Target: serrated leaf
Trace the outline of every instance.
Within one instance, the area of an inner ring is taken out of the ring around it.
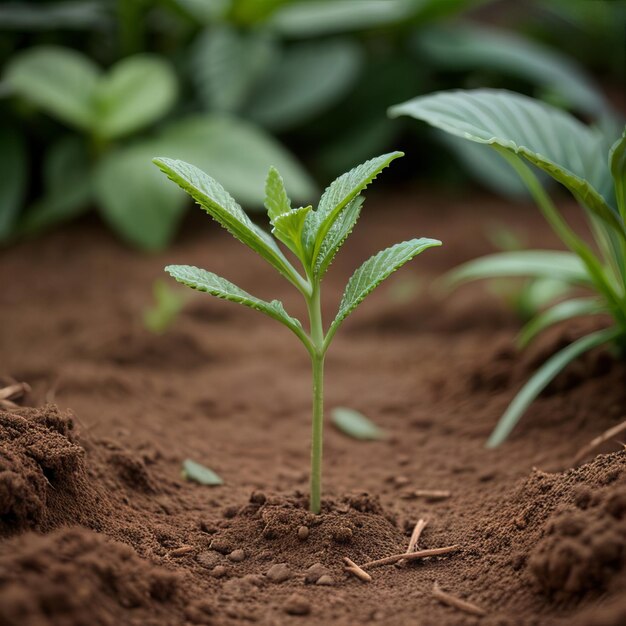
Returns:
[[[442,245],[440,241],[426,238],[420,238],[399,243],[379,252],[360,266],[351,277],[346,287],[335,319],[332,323],[328,334],[332,337],[343,320],[384,280],[403,265],[428,248]]]
[[[446,282],[451,285],[456,285],[469,281],[490,278],[517,277],[550,278],[560,280],[566,283],[586,286],[591,285],[589,275],[584,264],[576,254],[568,252],[535,250],[522,250],[524,251],[507,252],[492,254],[470,261],[454,269],[446,275]]]
[[[89,58],[73,50],[56,46],[40,46],[30,48],[15,55],[7,65],[4,78],[16,94],[41,108],[61,121],[83,130],[89,129],[94,121],[93,100],[100,75],[100,70]]]
[[[159,119],[168,112],[176,100],[178,88],[176,76],[168,63],[158,56],[146,54],[138,54],[124,59],[113,66],[107,74],[102,77],[97,87],[94,104],[95,110],[94,130],[102,138],[111,139],[123,136],[142,128]]]
[[[182,161],[160,157],[152,160],[168,177],[196,200],[201,207],[236,238],[258,253],[293,283],[295,272],[272,238],[261,231],[252,222],[242,209],[221,185],[207,174],[194,166]]]
[[[621,138],[614,143],[609,153],[609,165],[615,188],[615,192],[618,208],[623,220],[626,221],[626,127]]]
[[[496,426],[487,443],[487,447],[492,448],[499,446],[508,436],[528,407],[556,376],[571,362],[586,352],[616,339],[621,333],[620,329],[612,328],[595,332],[580,338],[552,356],[538,369],[517,394]]]
[[[583,124],[565,112],[525,96],[504,90],[479,89],[441,92],[417,98],[391,108],[389,112],[392,117],[406,115],[422,120],[449,133],[523,157],[565,186],[591,210],[614,230],[626,237],[626,229],[614,206],[613,187],[604,156],[606,149],[605,140],[601,133]]]
[[[310,213],[307,222],[305,230],[305,242],[307,249],[311,251],[312,266],[317,265],[317,258],[323,241],[339,213],[375,179],[379,173],[395,159],[405,154],[397,151],[373,158],[343,174],[327,187],[320,200],[317,210]]]
[[[312,209],[311,205],[308,206],[296,208],[275,218],[272,233],[300,258],[304,258],[304,254],[302,244],[302,235],[305,222],[307,216]]]
[[[209,271],[192,266],[171,265],[164,268],[176,281],[199,291],[208,293],[216,297],[240,304],[259,311],[282,323],[297,333],[302,329],[301,323],[287,314],[281,302],[277,300],[269,302],[256,298],[227,280]]]
[[[360,215],[361,208],[365,199],[361,196],[357,196],[340,213],[333,223],[322,243],[316,260],[315,271],[318,277],[322,277],[333,260],[339,249],[352,231]]]
[[[265,201],[264,203],[270,220],[273,224],[276,218],[285,213],[291,211],[291,203],[286,191],[282,177],[276,168],[271,167],[268,172],[265,187]]]
[[[355,439],[362,440],[381,440],[386,438],[386,433],[370,420],[358,411],[349,408],[341,407],[337,407],[332,410],[332,422],[343,433]]]
[[[224,483],[223,479],[211,469],[190,459],[186,459],[183,463],[182,470],[182,474],[184,479],[208,486],[218,486]]]

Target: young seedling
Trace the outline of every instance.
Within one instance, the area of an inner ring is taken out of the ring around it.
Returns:
[[[413,239],[397,244],[379,252],[360,266],[348,281],[335,318],[326,329],[323,323],[321,308],[321,281],[331,262],[358,219],[364,199],[360,194],[391,161],[403,155],[398,151],[369,160],[336,179],[325,191],[315,211],[311,206],[292,208],[281,177],[273,167],[267,175],[265,203],[274,236],[288,248],[300,262],[304,273],[300,273],[287,258],[274,238],[252,222],[241,208],[219,183],[194,166],[178,160],[157,157],[154,162],[170,179],[191,195],[198,204],[237,239],[259,254],[303,295],[309,318],[308,333],[298,320],[288,314],[279,300],[269,302],[256,298],[228,281],[208,271],[190,266],[169,266],[165,269],[174,279],[192,288],[257,310],[282,323],[294,333],[305,347],[311,359],[313,398],[310,489],[310,510],[319,514],[321,502],[321,468],[322,462],[324,359],[332,340],[343,321],[384,279],[427,248],[441,245],[440,241],[425,238]]]
[[[514,276],[558,280],[572,287],[588,289],[590,297],[566,299],[555,303],[529,321],[521,332],[521,343],[526,344],[546,328],[573,317],[608,313],[613,323],[609,327],[583,336],[548,359],[518,392],[489,439],[488,446],[493,447],[503,442],[527,408],[556,375],[572,361],[591,349],[607,344],[612,345],[620,356],[626,359],[626,129],[616,141],[614,135],[586,126],[566,112],[519,94],[500,90],[481,90],[441,92],[417,98],[390,109],[391,116],[406,115],[425,121],[435,127],[477,143],[490,146],[508,162],[522,179],[550,225],[570,252],[529,250],[500,253],[481,258],[460,267],[450,276],[453,283],[478,279]],[[528,163],[538,168],[569,190],[586,213],[596,245],[594,249],[572,229],[554,204]]]

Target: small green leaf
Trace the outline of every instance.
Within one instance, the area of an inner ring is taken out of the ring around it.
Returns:
[[[141,54],[126,58],[114,65],[99,82],[95,97],[95,132],[101,137],[107,139],[117,138],[140,129],[159,119],[168,112],[176,100],[178,88],[175,74],[169,64],[156,55]]]
[[[614,184],[617,203],[622,219],[626,224],[626,126],[625,128],[622,137],[616,141],[610,149],[609,158],[609,165]]]
[[[518,338],[519,345],[523,347],[527,345],[540,333],[554,324],[576,317],[608,312],[606,305],[597,299],[589,298],[576,298],[557,303],[545,311],[537,315],[523,327]]]
[[[592,349],[612,341],[621,334],[621,330],[617,328],[604,329],[582,337],[555,354],[544,363],[523,386],[498,422],[487,443],[487,447],[494,448],[500,445],[508,436],[528,407],[547,386],[567,365],[578,357]]]
[[[153,289],[154,304],[143,312],[143,322],[145,327],[152,332],[156,334],[162,334],[170,327],[184,307],[188,300],[187,296],[173,289],[164,281],[159,279],[154,282]]]
[[[426,238],[420,238],[399,243],[379,252],[360,266],[351,277],[346,287],[335,319],[332,323],[328,335],[332,337],[341,323],[381,282],[407,262],[428,248],[442,245],[440,241]]]
[[[355,439],[362,440],[381,440],[386,438],[386,433],[361,413],[353,409],[341,407],[337,407],[332,410],[332,420],[334,425],[343,433]]]
[[[302,235],[307,215],[312,209],[312,205],[307,206],[294,209],[275,218],[272,232],[275,236],[292,250],[300,259],[304,259],[304,252],[302,246]]]
[[[337,178],[325,191],[320,200],[317,210],[310,213],[305,230],[306,246],[312,253],[313,266],[317,265],[317,258],[323,241],[340,212],[372,182],[378,175],[385,168],[395,159],[405,154],[397,151],[392,153],[382,155],[369,160]]]
[[[223,479],[211,469],[190,459],[186,459],[183,463],[182,472],[183,478],[186,480],[196,482],[202,485],[211,486],[218,486],[224,483]]]
[[[578,256],[569,252],[534,250],[497,253],[484,256],[464,264],[448,273],[445,278],[447,284],[451,286],[470,281],[490,278],[517,277],[551,278],[565,282],[569,284],[590,285],[590,278],[585,266]]]
[[[317,276],[322,278],[343,243],[352,231],[360,215],[361,208],[365,199],[361,196],[357,196],[342,210],[333,223],[322,243],[316,260],[315,271]]]
[[[88,57],[71,49],[54,46],[37,46],[28,49],[14,56],[7,66],[4,78],[17,95],[38,106],[61,121],[83,130],[88,130],[94,122],[93,101],[100,75],[100,70]]]
[[[259,311],[284,324],[294,332],[300,335],[302,328],[301,323],[287,314],[281,302],[277,300],[269,302],[256,298],[225,279],[205,270],[192,266],[171,265],[164,268],[176,281],[194,289],[211,294],[216,297],[240,304]]]
[[[265,187],[265,206],[271,222],[274,223],[275,219],[284,213],[288,213],[291,209],[291,203],[286,191],[282,177],[276,168],[271,167],[268,172]]]

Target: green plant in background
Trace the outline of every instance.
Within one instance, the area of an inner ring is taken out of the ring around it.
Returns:
[[[188,292],[182,293],[179,290],[173,289],[163,280],[155,280],[153,287],[154,304],[143,311],[142,320],[145,328],[156,334],[164,334],[174,322],[189,300]]]
[[[301,263],[304,274],[300,273],[284,255],[275,239],[252,222],[241,208],[219,183],[194,166],[178,160],[157,157],[154,162],[167,176],[186,192],[211,216],[237,239],[259,254],[302,294],[307,307],[309,326],[308,333],[299,321],[287,313],[280,301],[266,302],[253,296],[223,278],[198,267],[174,265],[166,267],[166,271],[179,282],[192,288],[257,310],[282,323],[294,333],[305,347],[311,358],[313,382],[313,398],[310,509],[319,514],[321,503],[321,463],[322,459],[324,359],[333,337],[344,320],[381,282],[407,262],[428,248],[441,245],[438,240],[422,238],[399,243],[376,254],[357,269],[348,282],[333,322],[325,329],[322,318],[321,301],[321,281],[331,262],[358,220],[364,199],[360,194],[389,163],[403,153],[395,152],[369,160],[336,179],[325,191],[316,210],[309,206],[292,208],[283,180],[276,169],[270,169],[265,186],[265,204],[276,239],[286,246]]]
[[[456,283],[475,279],[514,276],[557,279],[574,287],[585,288],[593,293],[590,297],[564,299],[532,319],[522,331],[522,342],[527,343],[540,332],[556,323],[578,316],[602,313],[610,315],[614,323],[610,327],[584,336],[551,357],[525,384],[508,408],[488,441],[489,447],[497,446],[505,439],[529,405],[560,371],[580,355],[596,347],[611,343],[626,359],[626,130],[616,142],[600,131],[586,126],[565,112],[522,95],[500,90],[474,90],[442,92],[417,98],[390,109],[391,116],[408,115],[464,139],[489,146],[504,158],[523,180],[546,219],[570,252],[526,250],[493,254],[462,266],[452,274],[451,280]],[[542,171],[567,188],[585,211],[597,246],[593,249],[573,231],[554,204],[528,163]]]

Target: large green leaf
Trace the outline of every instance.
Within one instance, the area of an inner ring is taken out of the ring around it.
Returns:
[[[13,230],[25,194],[27,175],[27,160],[26,149],[21,135],[14,130],[7,128],[0,128],[0,170],[2,174],[2,183],[0,187],[0,242],[9,237]]]
[[[274,58],[274,49],[272,41],[263,33],[253,31],[244,34],[225,24],[219,24],[203,32],[193,45],[190,61],[192,76],[204,105],[211,110],[224,113],[238,112],[247,100],[255,85]]]
[[[515,397],[499,421],[487,443],[487,447],[493,448],[499,446],[508,436],[528,407],[558,374],[571,362],[586,352],[594,348],[610,342],[617,338],[621,331],[611,327],[582,337],[555,354],[542,365],[525,384]]]
[[[611,148],[609,155],[609,165],[614,183],[615,187],[615,192],[618,208],[623,219],[626,223],[626,126],[621,137],[616,141]]]
[[[239,119],[215,115],[198,115],[171,124],[159,135],[160,151],[154,153],[189,162],[208,172],[248,208],[259,208],[263,206],[265,181],[268,170],[272,165],[280,172],[292,199],[300,204],[308,203],[316,193],[316,187],[311,178],[294,157],[272,137],[254,125]]]
[[[291,37],[311,37],[375,27],[400,21],[411,15],[417,3],[410,0],[301,0],[287,4],[272,15],[268,23],[282,34]]]
[[[275,131],[284,130],[297,125],[323,112],[349,93],[358,77],[363,64],[363,56],[360,46],[354,41],[339,39],[300,43],[284,50],[282,54],[274,63],[255,89],[245,109],[247,117]]]
[[[576,254],[568,252],[535,250],[525,250],[520,251],[497,253],[484,256],[459,266],[447,274],[446,282],[451,285],[456,285],[469,281],[493,278],[518,277],[550,278],[562,281],[570,284],[591,285],[589,275],[584,264]]]
[[[372,182],[382,170],[386,168],[394,159],[403,156],[403,152],[393,152],[373,158],[343,174],[329,185],[321,197],[317,210],[309,214],[305,231],[306,248],[311,251],[311,256],[314,266],[318,264],[317,258],[323,241],[340,212]]]
[[[177,281],[196,290],[208,293],[219,298],[240,304],[259,311],[282,323],[298,334],[301,330],[301,325],[299,321],[287,314],[281,302],[277,300],[269,302],[256,298],[225,279],[205,270],[192,266],[170,265],[164,269]]]
[[[50,147],[44,156],[43,171],[44,192],[27,211],[19,224],[19,231],[24,234],[30,234],[38,232],[58,223],[72,219],[89,209],[93,191],[91,165],[87,145],[80,137],[66,136]]]
[[[390,116],[407,115],[427,122],[433,126],[469,140],[489,145],[523,157],[564,185],[584,202],[587,207],[615,230],[626,234],[624,226],[612,204],[614,200],[611,180],[605,157],[606,145],[602,134],[586,126],[565,112],[528,97],[503,90],[480,89],[441,92],[417,98],[391,108]]]
[[[571,106],[590,114],[604,114],[608,107],[599,90],[581,68],[568,57],[555,50],[527,38],[519,37],[511,32],[478,26],[467,22],[430,27],[419,31],[415,39],[415,46],[421,60],[426,58],[437,66],[456,71],[470,71],[491,70],[507,76],[519,77],[535,85],[540,86],[556,94]]]
[[[175,187],[167,182],[150,163],[155,154],[155,147],[151,141],[120,148],[111,152],[98,163],[95,173],[95,193],[98,206],[104,218],[125,241],[144,250],[158,250],[164,248],[171,239],[182,216],[185,206],[185,197]]]
[[[94,121],[93,101],[100,74],[99,68],[87,57],[73,50],[54,46],[39,46],[30,48],[14,56],[7,65],[5,73],[5,80],[17,95],[40,107],[60,120],[83,130],[89,129]]]
[[[169,64],[157,56],[144,54],[126,58],[116,64],[99,82],[95,100],[95,132],[101,137],[108,139],[116,138],[138,130],[157,120],[167,113],[177,98],[177,82],[175,74]]]
[[[349,280],[340,303],[337,315],[331,325],[328,335],[332,337],[341,323],[380,283],[406,263],[426,249],[441,245],[441,241],[425,238],[421,238],[402,242],[381,251],[362,264],[355,272]]]

